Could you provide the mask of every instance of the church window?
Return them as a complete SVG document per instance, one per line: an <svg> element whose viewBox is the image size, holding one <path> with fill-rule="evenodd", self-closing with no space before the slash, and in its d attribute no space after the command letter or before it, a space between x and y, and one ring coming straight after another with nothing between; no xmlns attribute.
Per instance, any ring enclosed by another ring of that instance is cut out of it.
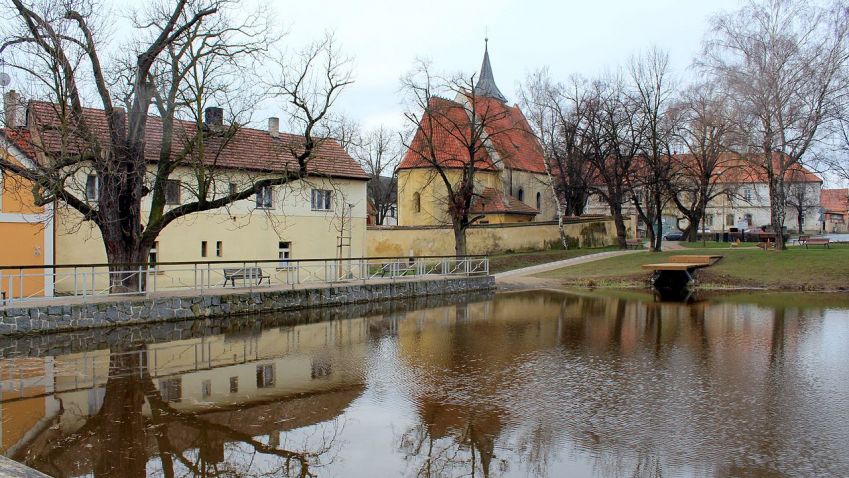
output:
<svg viewBox="0 0 849 478"><path fill-rule="evenodd" d="M541 194L542 193L538 192L536 194L536 207L541 213Z"/></svg>
<svg viewBox="0 0 849 478"><path fill-rule="evenodd" d="M524 201L524 192L523 188L520 187L518 190L517 195L518 200L520 201Z"/></svg>
<svg viewBox="0 0 849 478"><path fill-rule="evenodd" d="M413 194L413 204L414 210L417 214L421 212L421 201L420 194L417 192Z"/></svg>

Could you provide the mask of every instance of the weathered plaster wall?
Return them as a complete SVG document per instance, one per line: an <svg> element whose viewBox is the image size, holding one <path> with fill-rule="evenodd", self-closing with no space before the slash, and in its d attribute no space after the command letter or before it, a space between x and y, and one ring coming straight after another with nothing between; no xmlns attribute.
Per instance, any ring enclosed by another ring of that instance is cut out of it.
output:
<svg viewBox="0 0 849 478"><path fill-rule="evenodd" d="M496 254L509 251L540 250L548 249L561 240L557 222L533 222L529 223L472 226L467 233L468 253L474 255ZM370 227L367 232L368 257L383 257L441 255L450 255L454 253L454 237L451 227L398 227L392 228ZM566 234L577 240L582 247L597 247L615 244L616 240L615 226L612 220L607 218L582 218L573 220L565 224Z"/></svg>

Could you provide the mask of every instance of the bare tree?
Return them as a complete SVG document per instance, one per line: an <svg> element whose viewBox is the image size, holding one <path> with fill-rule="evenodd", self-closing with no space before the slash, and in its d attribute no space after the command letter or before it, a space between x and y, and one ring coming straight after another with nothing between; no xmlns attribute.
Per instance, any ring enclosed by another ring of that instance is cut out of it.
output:
<svg viewBox="0 0 849 478"><path fill-rule="evenodd" d="M446 78L433 75L427 62L419 62L418 66L403 79L402 86L409 99L410 107L404 116L416 131L411 141L405 141L408 153L414 157L416 163L427 168L432 174L431 181L444 188L444 197L438 198L444 202L455 239L455 255L466 255L466 232L469 227L484 216L471 214L473 200L477 195L475 189L477 172L483 169L494 170L504 159L490 154L488 149L496 137L512 129L512 125L503 124L509 112L498 100L479 96L475 92L475 76L466 77L461 74ZM454 96L457 100L448 100L445 96Z"/></svg>
<svg viewBox="0 0 849 478"><path fill-rule="evenodd" d="M359 135L359 141L349 149L351 155L363 168L371 178L367 185L368 198L374 209L376 225L383 225L387 217L396 204L396 191L397 181L394 170L402 155L402 148L399 133L384 126L380 126Z"/></svg>
<svg viewBox="0 0 849 478"><path fill-rule="evenodd" d="M43 158L34 170L0 159L0 167L36 183L36 202L41 205L56 201L78 213L82 221L91 221L101 232L112 272L125 271L127 264L144 264L157 237L171 222L193 213L217 209L251 197L264 188L288 183L306 177L309 163L320 147L319 130L340 90L350 83L346 62L341 61L330 37L309 47L294 61L279 62L284 69L273 93L287 105L291 124L298 126L303 140L282 147L292 158L292 166L282 172L252 177L233 188L215 187L226 180L221 175L220 155L240 130L256 100L249 87L258 81L247 77L255 60L264 59L278 38L271 27L271 17L262 11L235 19L239 3L229 0L178 0L175 4L155 3L134 14L133 54L110 58L105 39L98 28L106 19L101 16L102 6L89 0L24 4L23 0L12 0L13 28L6 32L0 52L11 53L11 64L37 85L33 95L46 99L31 126L34 147ZM169 179L181 168L189 168L193 181L180 178L192 199L166 209L166 189L176 184ZM112 290L139 290L143 285L137 275L112 273ZM231 121L225 125L221 109L209 119L201 116L208 102L238 106ZM78 184L82 170L97 176L97 199L86 201L86 184ZM147 132L154 126L161 131L161 142L151 142ZM150 195L150 211L142 212L142 200ZM99 111L84 108L89 104L97 104ZM159 117L148 115L151 105Z"/></svg>
<svg viewBox="0 0 849 478"><path fill-rule="evenodd" d="M804 161L812 146L821 136L822 126L835 116L838 96L842 88L840 72L847 64L847 32L846 9L838 3L831 9L802 0L751 0L742 8L734 12L720 15L712 19L712 31L704 46L704 54L697 64L727 89L745 118L748 158L752 166L764 172L768 182L771 222L776 232L776 244L779 249L785 248L782 230L787 199L787 172Z"/></svg>
<svg viewBox="0 0 849 478"><path fill-rule="evenodd" d="M564 247L569 247L564 228L563 216L582 216L587 202L590 178L593 170L586 163L581 138L581 130L586 119L588 84L580 77L572 77L568 84L554 83L550 78L547 69L541 69L529 75L522 87L520 95L524 110L528 112L532 129L543 148L546 171L555 201L561 239Z"/></svg>
<svg viewBox="0 0 849 478"><path fill-rule="evenodd" d="M674 108L675 122L675 141L683 145L686 151L675 159L670 184L673 202L688 221L684 236L691 242L696 242L698 225L704 221L707 205L715 199L730 193L728 178L729 172L733 175L740 162L735 155L729 153L737 143L735 115L732 102L725 93L714 84L709 82L692 85L684 91Z"/></svg>
<svg viewBox="0 0 849 478"><path fill-rule="evenodd" d="M644 53L631 58L628 67L632 91L636 105L637 121L635 125L638 130L634 135L639 143L639 151L640 159L634 175L627 176L636 181L630 188L634 205L648 232L652 250L656 252L661 252L663 228L662 212L670 196L669 182L671 178L672 164L671 143L673 139L673 118L670 111L674 92L674 87L669 79L669 55L655 47Z"/></svg>
<svg viewBox="0 0 849 478"><path fill-rule="evenodd" d="M637 123L638 119L639 106L628 92L622 75L615 75L604 79L594 81L589 92L586 120L582 128L581 137L587 160L593 169L591 191L607 204L617 230L617 241L620 248L626 248L626 227L624 222L623 205L629 202L633 196L630 179L636 167L636 159L640 150L640 130Z"/></svg>

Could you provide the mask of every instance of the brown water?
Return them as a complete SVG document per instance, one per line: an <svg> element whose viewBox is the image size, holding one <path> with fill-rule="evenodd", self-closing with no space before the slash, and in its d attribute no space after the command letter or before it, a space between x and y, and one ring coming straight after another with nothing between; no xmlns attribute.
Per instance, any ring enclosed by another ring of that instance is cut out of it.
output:
<svg viewBox="0 0 849 478"><path fill-rule="evenodd" d="M175 333L142 328L4 343L0 367L2 452L50 475L111 477L170 476L250 477L271 476L580 476L630 477L715 476L849 476L849 309L814 305L754 305L715 300L688 305L654 303L650 300L527 291L396 310L365 311L358 317L284 325L266 320L240 324L216 323L203 330L185 323Z"/></svg>

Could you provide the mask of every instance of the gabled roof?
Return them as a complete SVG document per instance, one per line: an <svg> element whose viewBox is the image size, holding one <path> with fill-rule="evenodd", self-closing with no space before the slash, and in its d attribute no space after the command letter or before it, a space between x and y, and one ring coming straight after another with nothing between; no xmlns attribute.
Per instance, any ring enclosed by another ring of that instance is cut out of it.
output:
<svg viewBox="0 0 849 478"><path fill-rule="evenodd" d="M272 173L298 170L297 161L291 151L302 152L303 137L281 132L276 139L266 131L242 127L226 143L221 137L211 137L205 140L206 145L204 163L222 168ZM36 125L44 152L57 155L63 148L63 135L67 154L87 153L87 143L72 132L62 133L61 117L56 104L32 100L29 104L29 111ZM309 160L307 169L309 174L367 180L368 176L362 169L335 140L322 139L313 157ZM151 163L158 162L163 136L163 124L160 117L149 115L147 119L145 157ZM193 138L197 129L196 122L175 120L171 157L175 158L185 144ZM88 126L103 144L108 144L107 138L108 132L105 113L102 109L84 108L83 115Z"/></svg>
<svg viewBox="0 0 849 478"><path fill-rule="evenodd" d="M476 168L480 170L497 170L501 167L538 173L545 173L545 162L542 147L532 132L529 124L518 106L511 107L494 98L469 96L467 105L473 104L477 116L484 125L485 136L500 160L495 161L483 147L478 150L480 157L476 159ZM431 163L421 156L430 157L430 142L436 152L435 162L447 168L458 168L466 166L469 160L466 146L470 141L462 138L471 138L470 106L442 98L430 98L428 110L423 113L420 125L408 150L397 169L425 168L432 167Z"/></svg>
<svg viewBox="0 0 849 478"><path fill-rule="evenodd" d="M849 213L849 189L825 189L821 190L821 206L825 209L827 213L840 214L845 214Z"/></svg>
<svg viewBox="0 0 849 478"><path fill-rule="evenodd" d="M30 132L21 128L1 128L0 132L4 137L30 159L34 161L36 156L30 138Z"/></svg>
<svg viewBox="0 0 849 478"><path fill-rule="evenodd" d="M470 209L470 213L475 214L515 214L533 216L539 214L538 210L513 197L493 188L485 188L482 192L479 197L475 197L474 201Z"/></svg>

